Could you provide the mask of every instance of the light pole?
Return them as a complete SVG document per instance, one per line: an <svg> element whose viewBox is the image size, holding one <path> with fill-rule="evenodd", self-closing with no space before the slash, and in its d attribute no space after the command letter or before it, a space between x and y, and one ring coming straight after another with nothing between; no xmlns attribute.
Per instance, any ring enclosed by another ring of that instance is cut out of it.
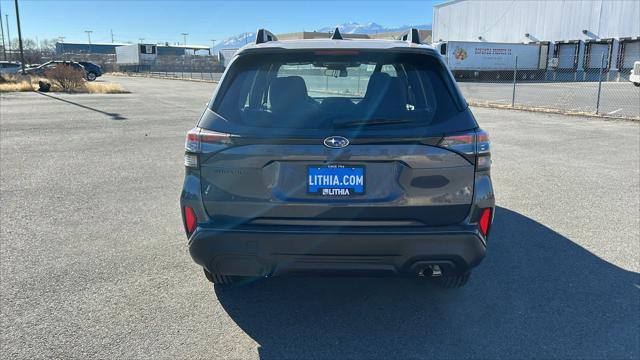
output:
<svg viewBox="0 0 640 360"><path fill-rule="evenodd" d="M181 33L182 36L183 34L184 42L183 44L186 46L187 45L186 36L190 34L187 33Z"/></svg>
<svg viewBox="0 0 640 360"><path fill-rule="evenodd" d="M12 57L11 54L11 42L9 26L9 21L8 14L5 14L5 18L6 20L5 24L7 32L7 36L8 46L7 44L9 55L9 59L10 61Z"/></svg>
<svg viewBox="0 0 640 360"><path fill-rule="evenodd" d="M25 65L23 47L22 39L21 34L21 27L19 13L18 0L15 0L14 3L15 4L16 18L18 33L19 48L20 54L21 64L22 74L25 75Z"/></svg>
<svg viewBox="0 0 640 360"><path fill-rule="evenodd" d="M141 38L137 39L141 42L139 43L142 44L144 42L145 38Z"/></svg>
<svg viewBox="0 0 640 360"><path fill-rule="evenodd" d="M214 54L215 52L215 42L216 40L214 39L209 40L212 41L212 46L210 55Z"/></svg>
<svg viewBox="0 0 640 360"><path fill-rule="evenodd" d="M2 12L0 7L0 31L2 38L3 56L3 58L6 62L7 58L6 49L4 34L4 29L2 17Z"/></svg>

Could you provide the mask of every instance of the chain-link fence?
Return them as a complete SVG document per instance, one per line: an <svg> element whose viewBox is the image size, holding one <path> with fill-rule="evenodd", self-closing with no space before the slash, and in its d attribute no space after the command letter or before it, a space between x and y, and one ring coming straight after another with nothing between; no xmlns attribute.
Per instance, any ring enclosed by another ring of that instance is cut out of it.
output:
<svg viewBox="0 0 640 360"><path fill-rule="evenodd" d="M527 67L522 65L525 61L519 61L515 58L511 67L498 70L475 70L453 71L459 86L470 104L557 111L573 113L593 114L629 118L640 118L640 84L635 84L630 80L635 60L640 60L640 54L628 54L629 58L624 61L610 61L609 53L603 53L598 56L585 56L580 58L580 65L576 56L562 56L550 59L545 70L535 66ZM640 63L634 73L640 75Z"/></svg>
<svg viewBox="0 0 640 360"><path fill-rule="evenodd" d="M480 70L452 70L464 95L470 104L554 111L582 114L593 114L626 118L640 118L640 87L634 85L630 80L635 61L640 61L640 53L626 53L626 59L611 59L611 53L600 53L587 56L559 56L540 63L531 64L531 60L514 58L513 64L508 64L500 69ZM137 66L115 66L114 70L124 72L131 76L140 76L218 82L222 75L223 67L211 57L160 57L153 65ZM366 89L366 76L361 78L358 74L352 74L349 79L338 79L342 81L357 81L360 89ZM640 75L640 63L634 73Z"/></svg>
<svg viewBox="0 0 640 360"><path fill-rule="evenodd" d="M195 80L213 82L218 82L224 69L219 63L215 57L209 56L161 56L152 65L118 65L119 71L126 73L131 76L141 76L176 79Z"/></svg>

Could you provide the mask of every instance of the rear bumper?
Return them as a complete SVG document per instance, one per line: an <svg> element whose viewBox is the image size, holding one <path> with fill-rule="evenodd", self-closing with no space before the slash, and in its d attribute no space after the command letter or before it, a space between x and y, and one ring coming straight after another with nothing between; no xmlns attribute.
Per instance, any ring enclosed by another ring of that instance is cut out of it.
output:
<svg viewBox="0 0 640 360"><path fill-rule="evenodd" d="M480 263L485 254L485 243L474 225L464 226L435 228L427 230L420 228L349 229L329 230L320 228L312 229L299 229L288 227L261 226L248 229L222 229L198 228L190 238L189 249L193 260L210 271L225 275L252 276L267 276L295 272L365 274L415 274L432 265L439 265L445 275L464 272Z"/></svg>

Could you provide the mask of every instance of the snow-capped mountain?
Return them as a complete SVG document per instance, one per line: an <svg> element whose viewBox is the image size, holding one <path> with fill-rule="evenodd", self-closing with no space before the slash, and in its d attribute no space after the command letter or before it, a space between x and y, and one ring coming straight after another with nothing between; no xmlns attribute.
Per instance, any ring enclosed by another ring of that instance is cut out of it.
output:
<svg viewBox="0 0 640 360"><path fill-rule="evenodd" d="M256 36L255 32L247 32L230 37L224 40L220 43L215 46L215 50L230 48L240 48L246 44L251 43L255 41Z"/></svg>
<svg viewBox="0 0 640 360"><path fill-rule="evenodd" d="M350 22L322 28L317 30L319 32L333 32L337 26L342 33L351 34L373 34L386 32L390 32L403 31L411 27L419 29L431 29L431 25L420 25L404 26L393 28L385 27L381 25L374 22L370 22L365 24L361 24L353 22Z"/></svg>
<svg viewBox="0 0 640 360"><path fill-rule="evenodd" d="M343 34L373 34L387 32L403 31L412 27L420 29L431 29L431 25L417 25L396 27L394 28L385 27L379 24L372 22L361 24L353 22L346 23L340 24L333 26L329 26L314 30L318 32L333 32L337 26ZM247 32L230 37L215 45L215 50L216 52L221 49L235 48L239 48L245 45L245 44L254 42L256 36L255 32ZM315 31L310 29L306 31Z"/></svg>

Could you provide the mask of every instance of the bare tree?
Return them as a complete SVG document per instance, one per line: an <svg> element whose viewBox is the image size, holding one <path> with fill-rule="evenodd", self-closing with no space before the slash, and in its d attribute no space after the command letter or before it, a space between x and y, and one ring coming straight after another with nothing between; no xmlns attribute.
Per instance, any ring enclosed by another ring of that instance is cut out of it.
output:
<svg viewBox="0 0 640 360"><path fill-rule="evenodd" d="M45 77L49 79L61 88L62 91L71 91L75 89L79 89L85 86L84 76L84 72L82 70L76 69L69 65L59 64L54 68L45 72Z"/></svg>

